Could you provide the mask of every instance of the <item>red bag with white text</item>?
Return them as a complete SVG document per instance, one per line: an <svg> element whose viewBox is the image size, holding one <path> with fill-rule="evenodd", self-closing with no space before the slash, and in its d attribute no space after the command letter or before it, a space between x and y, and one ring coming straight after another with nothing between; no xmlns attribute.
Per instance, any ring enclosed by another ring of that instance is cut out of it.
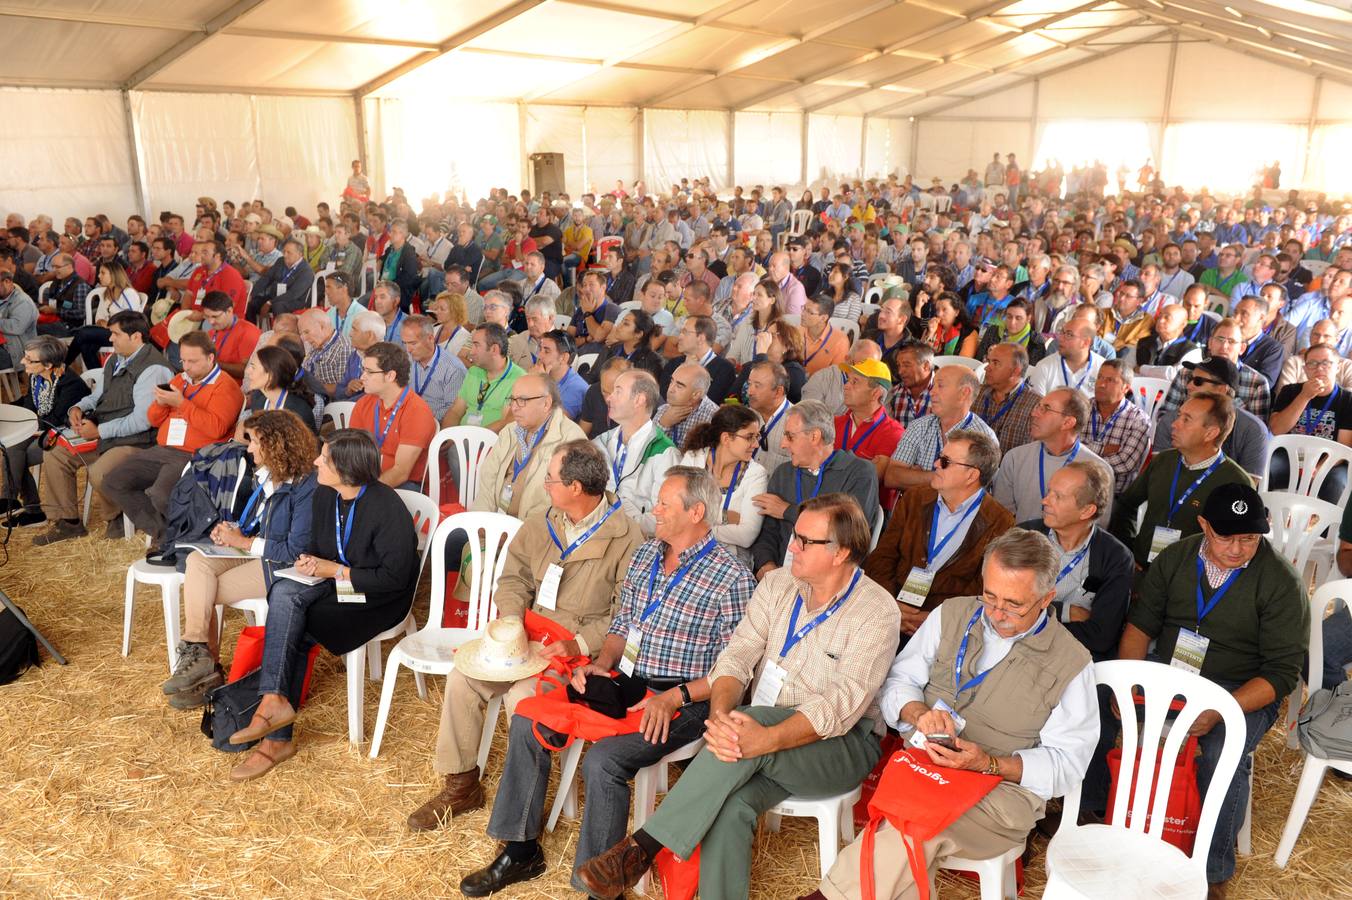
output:
<svg viewBox="0 0 1352 900"><path fill-rule="evenodd" d="M1186 854L1191 855L1201 814L1202 802L1196 775L1197 738L1189 737L1174 764L1174 771L1165 813L1166 817L1162 832L1163 840L1177 847ZM1118 746L1108 752L1106 760L1110 775L1110 784L1105 815L1105 821L1112 821L1123 750ZM1137 800L1134 796L1127 811L1125 821L1129 826ZM1154 784L1152 784L1151 797L1146 803L1147 810L1154 802ZM1137 753L1137 770L1139 770L1141 755L1139 747ZM1157 769L1161 763L1157 752ZM1150 826L1148 814L1145 828Z"/></svg>
<svg viewBox="0 0 1352 900"><path fill-rule="evenodd" d="M876 900L873 864L875 836L878 825L884 818L902 834L912 872L921 900L928 900L930 895L927 867L922 845L939 834L994 789L1001 781L1000 777L979 772L948 768L934 762L925 751L917 748L903 748L890 756L869 805L870 820L863 833L860 882L863 900Z"/></svg>
<svg viewBox="0 0 1352 900"><path fill-rule="evenodd" d="M683 860L666 848L660 851L653 862L666 900L692 900L698 891L699 878L700 849L698 845L690 858Z"/></svg>

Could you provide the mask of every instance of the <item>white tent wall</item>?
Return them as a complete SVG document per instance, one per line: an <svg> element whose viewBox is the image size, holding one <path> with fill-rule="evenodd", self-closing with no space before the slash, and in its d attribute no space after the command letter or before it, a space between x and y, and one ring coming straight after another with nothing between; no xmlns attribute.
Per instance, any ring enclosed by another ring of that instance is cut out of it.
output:
<svg viewBox="0 0 1352 900"><path fill-rule="evenodd" d="M683 177L692 179L708 177L715 186L724 186L728 176L729 117L725 111L648 109L644 111L644 160L643 173L648 189L655 193L665 193Z"/></svg>
<svg viewBox="0 0 1352 900"><path fill-rule="evenodd" d="M17 211L29 219L40 212L52 215L59 231L63 218L103 212L120 222L137 208L127 125L121 94L115 91L13 89L0 89L0 112L9 125L0 136L0 214Z"/></svg>
<svg viewBox="0 0 1352 900"><path fill-rule="evenodd" d="M768 189L775 185L795 185L802 179L802 114L794 112L736 112L734 126L734 165L733 182L750 190L753 185L762 184Z"/></svg>
<svg viewBox="0 0 1352 900"><path fill-rule="evenodd" d="M1193 38L1183 38L1175 45L1170 39L1130 47L1042 77L1029 76L1008 88L968 102L939 107L917 118L915 174L925 183L934 174L954 182L972 167L980 173L994 152L1014 152L1025 165L1032 161L1049 129L1061 121L1136 123L1145 127L1143 142L1169 182L1193 189L1242 190L1260 163L1281 162L1284 186L1312 186L1345 191L1332 156L1319 149L1345 147L1341 124L1352 125L1352 87ZM1121 90L1128 77L1133 89Z"/></svg>
<svg viewBox="0 0 1352 900"><path fill-rule="evenodd" d="M808 145L807 180L809 184L857 178L862 174L863 118L859 116L830 116L813 114L808 117Z"/></svg>
<svg viewBox="0 0 1352 900"><path fill-rule="evenodd" d="M635 153L635 136L639 115L638 108L565 106L526 104L522 151L525 164L528 168L530 156L537 153L557 152L564 154L565 188L573 199L589 191L603 192L612 188L617 179L629 186L638 177ZM527 167L525 187L531 175Z"/></svg>

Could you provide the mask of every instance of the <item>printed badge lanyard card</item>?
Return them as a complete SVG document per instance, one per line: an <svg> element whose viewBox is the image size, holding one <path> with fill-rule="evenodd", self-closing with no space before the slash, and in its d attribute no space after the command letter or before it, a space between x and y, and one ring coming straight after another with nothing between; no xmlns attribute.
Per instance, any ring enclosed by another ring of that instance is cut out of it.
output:
<svg viewBox="0 0 1352 900"><path fill-rule="evenodd" d="M862 575L862 569L857 569L844 593L808 622L800 627L798 623L805 603L800 592L796 596L783 645L776 658L767 660L753 692L752 706L775 706L781 691L787 679L787 671L782 664L790 651L811 632L835 614L851 595Z"/></svg>
<svg viewBox="0 0 1352 900"><path fill-rule="evenodd" d="M1178 480L1183 468L1183 459L1180 453L1171 484L1169 509L1165 524L1155 526L1148 555L1147 561L1152 562L1164 548L1181 539L1182 531L1172 527L1172 520L1192 494L1224 460L1223 452L1185 490L1183 494L1176 499Z"/></svg>
<svg viewBox="0 0 1352 900"><path fill-rule="evenodd" d="M514 494L514 486L521 474L529 464L537 447L541 441L549 423L545 423L540 428L532 441L523 459L518 463L514 458L511 462L513 470L512 478L504 484L500 494L502 507L505 511L512 502Z"/></svg>
<svg viewBox="0 0 1352 900"><path fill-rule="evenodd" d="M602 517L575 540L565 550L546 513L546 525L551 540L560 551L560 557L557 563L549 564L536 596L536 603L544 609L553 610L557 609L558 594L563 573L563 565L570 555L585 543L608 519L622 504L618 500L609 507Z"/></svg>
<svg viewBox="0 0 1352 900"><path fill-rule="evenodd" d="M1235 569L1215 591L1208 602L1204 597L1203 584L1206 579L1205 567L1199 550L1196 562L1196 612L1197 626L1195 630L1180 627L1170 663L1174 667L1199 675L1209 646L1209 638L1200 634L1201 623L1220 602L1222 598L1242 573L1244 569Z"/></svg>
<svg viewBox="0 0 1352 900"><path fill-rule="evenodd" d="M633 676L642 641L642 626L663 603L667 600L691 569L711 552L715 544L713 539L709 537L694 557L677 569L663 587L660 597L656 593L656 583L662 562L661 552L655 554L651 568L647 594L648 601L641 613L637 623L631 623L628 627L622 656L618 664L619 671L628 676Z"/></svg>
<svg viewBox="0 0 1352 900"><path fill-rule="evenodd" d="M952 528L935 544L942 498L936 498L927 539L926 566L913 566L897 596L898 600L918 608L924 605L936 574L933 568L935 558L948 544L981 504L984 498L984 489L977 492Z"/></svg>
<svg viewBox="0 0 1352 900"><path fill-rule="evenodd" d="M350 540L358 504L367 489L363 484L350 506L345 525L341 520L340 512L341 498L335 498L335 541L340 562L350 570L351 565L346 554L346 547ZM356 592L350 579L335 579L338 603L366 603L366 594Z"/></svg>

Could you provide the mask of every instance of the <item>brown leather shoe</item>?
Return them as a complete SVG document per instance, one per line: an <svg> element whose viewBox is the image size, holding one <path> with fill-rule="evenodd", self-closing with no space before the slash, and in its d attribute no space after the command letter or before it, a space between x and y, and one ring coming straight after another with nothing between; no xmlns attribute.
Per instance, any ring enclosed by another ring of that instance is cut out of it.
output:
<svg viewBox="0 0 1352 900"><path fill-rule="evenodd" d="M1228 880L1223 882L1213 883L1208 885L1207 900L1226 900L1228 889Z"/></svg>
<svg viewBox="0 0 1352 900"><path fill-rule="evenodd" d="M445 776L445 785L439 793L410 814L407 821L410 828L415 831L432 830L439 828L451 817L482 808L486 804L479 771L476 767L467 772Z"/></svg>
<svg viewBox="0 0 1352 900"><path fill-rule="evenodd" d="M652 866L652 861L631 836L626 836L622 841L603 853L586 862L577 872L579 878L593 897L618 897L634 886Z"/></svg>

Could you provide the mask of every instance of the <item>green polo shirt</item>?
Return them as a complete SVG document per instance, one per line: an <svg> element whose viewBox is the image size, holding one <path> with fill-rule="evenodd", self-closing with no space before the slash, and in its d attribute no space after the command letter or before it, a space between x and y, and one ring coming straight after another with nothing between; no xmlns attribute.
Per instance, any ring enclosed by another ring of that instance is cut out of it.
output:
<svg viewBox="0 0 1352 900"><path fill-rule="evenodd" d="M457 397L465 402L466 410L460 424L487 426L494 424L502 417L515 380L526 373L525 369L509 360L507 369L491 380L485 370L478 366L470 367Z"/></svg>

